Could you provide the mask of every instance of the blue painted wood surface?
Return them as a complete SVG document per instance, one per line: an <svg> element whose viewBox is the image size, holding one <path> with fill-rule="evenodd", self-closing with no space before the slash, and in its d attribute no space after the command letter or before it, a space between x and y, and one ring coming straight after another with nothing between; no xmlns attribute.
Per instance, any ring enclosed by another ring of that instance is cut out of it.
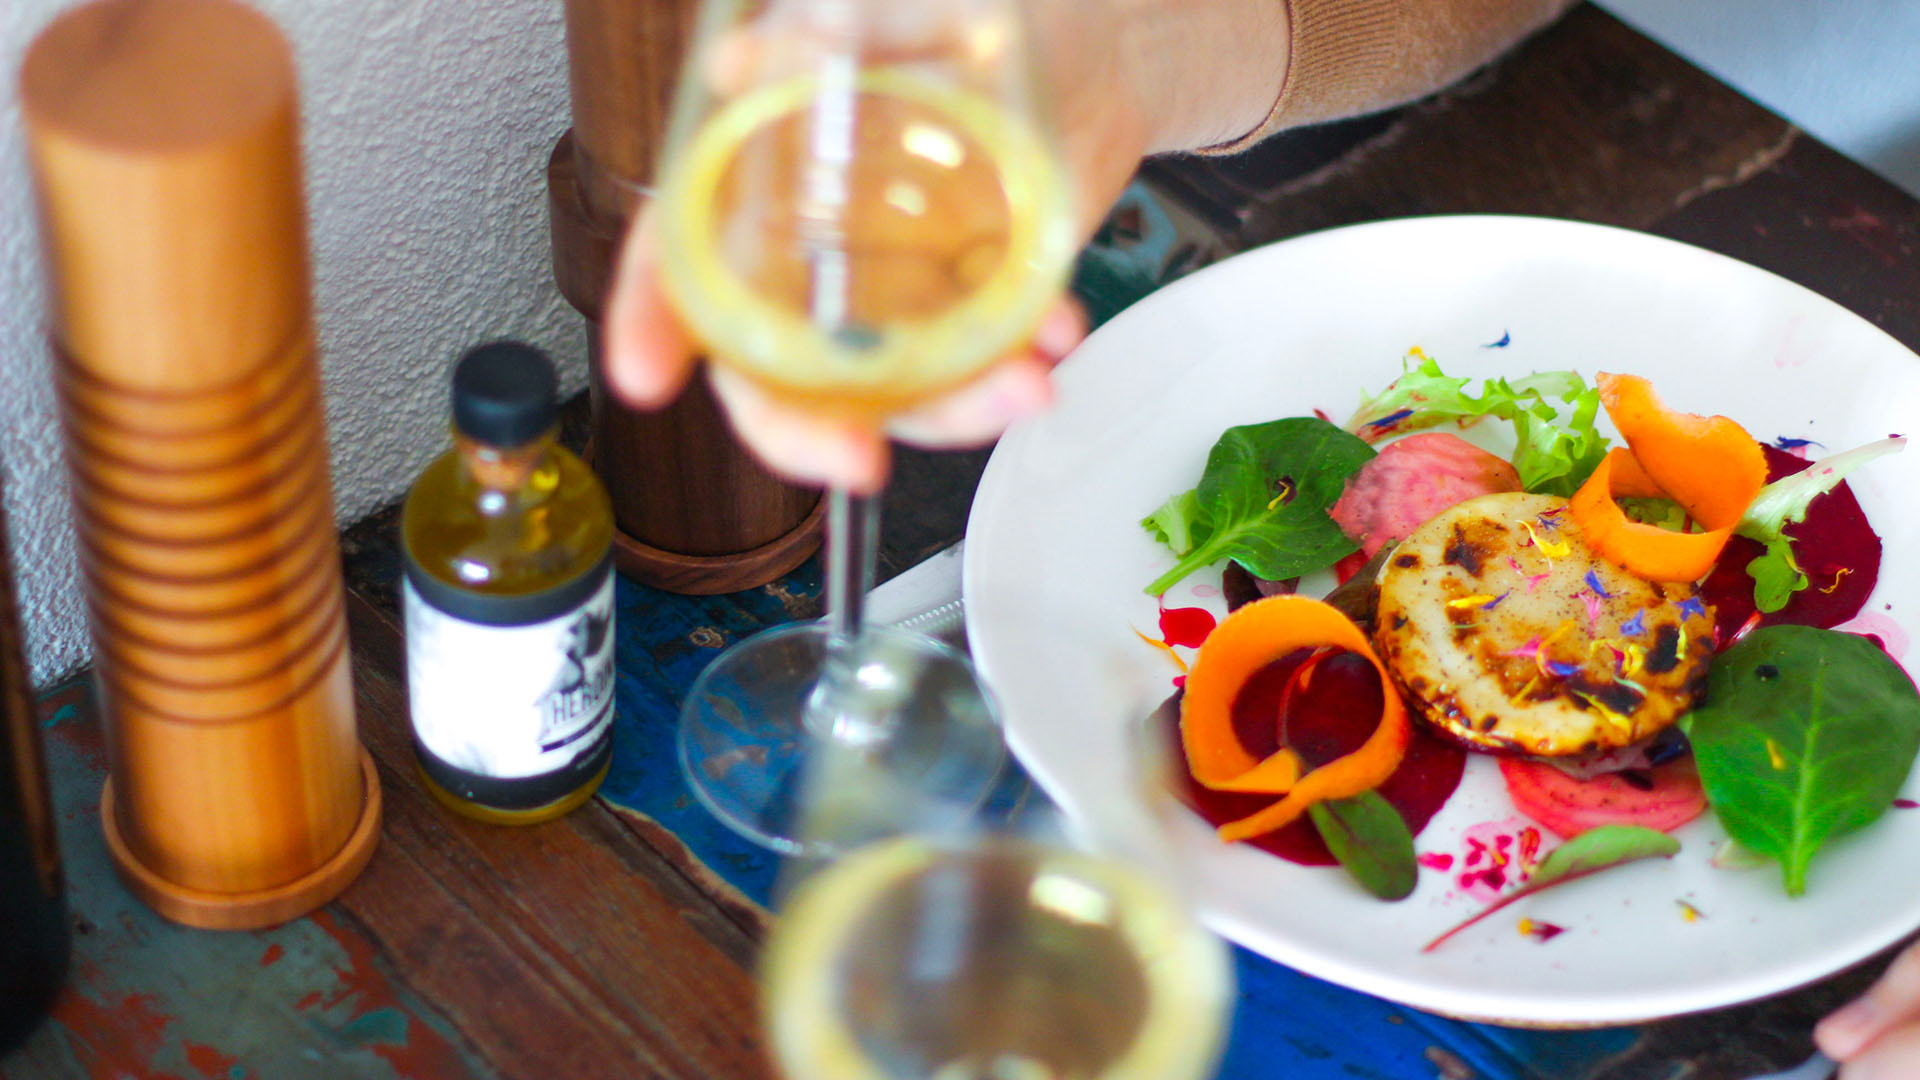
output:
<svg viewBox="0 0 1920 1080"><path fill-rule="evenodd" d="M1240 996L1219 1077L1223 1080L1254 1080L1283 1074L1298 1080L1421 1080L1457 1076L1486 1080L1528 1080L1575 1075L1582 1067L1631 1045L1636 1034L1629 1029L1559 1032L1521 1031L1455 1021L1414 1011L1295 972L1244 949L1234 949ZM756 903L770 905L780 859L732 833L697 802L683 779L673 750L679 699L703 665L728 644L761 628L788 618L797 601L819 593L818 563L811 562L777 584L720 601L673 596L622 580L617 591L619 670L614 760L601 796L656 820L675 834L716 875Z"/></svg>

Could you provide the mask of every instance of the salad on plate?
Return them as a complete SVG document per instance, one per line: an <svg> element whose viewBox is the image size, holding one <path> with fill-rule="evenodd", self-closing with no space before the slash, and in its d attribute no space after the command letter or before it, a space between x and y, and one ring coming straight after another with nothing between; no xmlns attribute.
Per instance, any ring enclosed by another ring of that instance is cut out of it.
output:
<svg viewBox="0 0 1920 1080"><path fill-rule="evenodd" d="M1192 488L1172 494L1140 523L1167 551L1169 564L1144 590L1161 598L1159 635L1140 635L1170 659L1176 693L1158 717L1182 752L1181 798L1230 840L1300 863L1343 867L1361 888L1385 901L1403 898L1434 873L1481 906L1426 947L1535 892L1628 862L1676 854L1674 830L1710 812L1736 843L1714 854L1715 866L1776 865L1787 897L1819 887L1818 855L1829 842L1893 812L1920 746L1920 698L1903 668L1857 620L1880 572L1881 541L1845 482L1848 473L1905 446L1897 434L1840 453L1794 438L1762 442L1733 419L1668 410L1647 378L1555 372L1478 381L1453 377L1416 349L1398 379L1340 424L1320 414L1234 427L1221 434ZM1463 852L1422 851L1419 833L1451 797L1472 754L1494 755L1516 817L1468 834ZM1201 569L1219 566L1228 615L1166 602L1168 591ZM1519 918L1519 932L1549 941L1560 928Z"/></svg>

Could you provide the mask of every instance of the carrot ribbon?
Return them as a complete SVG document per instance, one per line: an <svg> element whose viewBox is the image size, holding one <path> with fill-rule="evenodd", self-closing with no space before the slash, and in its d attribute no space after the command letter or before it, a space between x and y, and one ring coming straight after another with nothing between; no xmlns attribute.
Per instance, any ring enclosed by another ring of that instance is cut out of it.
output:
<svg viewBox="0 0 1920 1080"><path fill-rule="evenodd" d="M1613 449L1570 500L1570 514L1591 547L1601 555L1647 579L1669 581L1695 581L1709 571L1752 500L1768 480L1764 451L1739 424L1723 416L1704 417L1666 409L1642 377L1601 373L1596 378L1604 406L1629 447ZM1630 520L1616 501L1616 497L1666 497L1679 504L1704 531L1680 532Z"/></svg>
<svg viewBox="0 0 1920 1080"><path fill-rule="evenodd" d="M1312 803L1360 794L1382 784L1398 767L1412 734L1405 709L1385 669L1359 627L1331 606L1307 597L1284 595L1261 599L1238 608L1215 628L1194 660L1185 685L1181 719L1182 738L1192 776L1209 789L1282 795L1282 800L1246 818L1220 826L1219 835L1226 841L1245 839L1283 827L1299 817ZM1299 649L1324 646L1345 648L1366 657L1380 674L1384 707L1377 727L1358 750L1304 773L1299 756L1285 747L1264 759L1256 759L1240 742L1233 729L1232 708L1239 691L1257 671Z"/></svg>

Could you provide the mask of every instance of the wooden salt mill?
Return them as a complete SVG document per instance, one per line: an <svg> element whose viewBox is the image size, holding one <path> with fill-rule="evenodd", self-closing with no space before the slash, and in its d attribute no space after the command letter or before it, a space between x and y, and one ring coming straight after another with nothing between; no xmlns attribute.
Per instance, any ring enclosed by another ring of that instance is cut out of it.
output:
<svg viewBox="0 0 1920 1080"><path fill-rule="evenodd" d="M674 404L657 413L639 413L614 403L595 378L592 459L611 496L617 527L615 558L622 572L650 585L685 594L715 594L754 587L784 575L818 549L824 505L818 491L789 484L768 473L733 437L701 372ZM554 270L560 291L587 319L597 373L601 310L627 224L652 173L664 130L668 106L698 0L565 0L574 127L557 142L548 162L548 190Z"/></svg>
<svg viewBox="0 0 1920 1080"><path fill-rule="evenodd" d="M166 917L194 926L236 930L279 923L326 903L358 875L376 844L381 801L377 776L356 735L343 598L310 299L295 78L289 45L270 21L237 0L99 0L58 17L29 48L19 80L48 271L51 337L110 761L100 810L111 857L130 889Z"/></svg>

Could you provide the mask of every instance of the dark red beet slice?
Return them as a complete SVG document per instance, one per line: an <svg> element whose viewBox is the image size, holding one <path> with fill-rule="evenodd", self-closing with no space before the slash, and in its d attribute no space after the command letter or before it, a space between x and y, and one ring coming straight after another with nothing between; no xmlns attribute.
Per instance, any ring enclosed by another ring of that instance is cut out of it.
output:
<svg viewBox="0 0 1920 1080"><path fill-rule="evenodd" d="M1249 752L1262 758L1280 747L1282 706L1285 702L1288 743L1311 764L1350 753L1365 741L1381 711L1381 688L1377 672L1362 656L1341 652L1320 659L1307 685L1285 700L1295 672L1314 652L1301 649L1257 672L1236 697L1233 714L1236 733ZM1398 810L1416 835L1457 788L1464 770L1465 752L1417 730L1400 767L1378 791ZM1179 798L1215 826L1243 818L1275 802L1278 796L1214 792L1192 780L1182 755L1177 780ZM1304 865L1332 865L1335 861L1309 820L1304 819L1248 842L1254 846ZM1161 710L1162 719L1178 747L1178 706Z"/></svg>
<svg viewBox="0 0 1920 1080"><path fill-rule="evenodd" d="M1780 611L1760 615L1758 626L1788 623L1830 628L1854 617L1865 603L1877 580L1882 546L1849 486L1844 483L1811 502L1804 521L1788 525L1785 531L1794 541L1794 555L1809 578L1810 586L1794 594ZM1727 644L1755 612L1752 578L1744 571L1747 564L1764 552L1763 544L1738 536L1732 538L1702 585L1703 599L1714 607L1717 638ZM1804 470L1812 463L1764 443L1770 481Z"/></svg>

